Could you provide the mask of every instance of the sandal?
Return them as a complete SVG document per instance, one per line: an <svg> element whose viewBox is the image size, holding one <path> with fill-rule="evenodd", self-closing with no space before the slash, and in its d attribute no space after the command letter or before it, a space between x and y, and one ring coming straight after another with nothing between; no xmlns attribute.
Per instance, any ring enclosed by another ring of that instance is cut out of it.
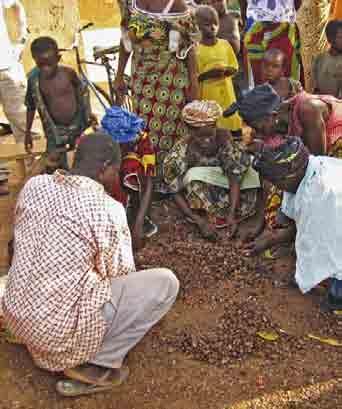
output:
<svg viewBox="0 0 342 409"><path fill-rule="evenodd" d="M97 383L90 384L88 378L83 378L89 382L82 382L78 380L72 379L67 379L57 382L56 387L57 392L61 395L65 397L74 397L107 391L121 385L128 377L129 373L129 369L127 367L116 370L115 377L107 375L107 383L102 379L101 384ZM113 369L109 369L107 372L112 373ZM75 374L76 370L73 374Z"/></svg>
<svg viewBox="0 0 342 409"><path fill-rule="evenodd" d="M65 397L76 397L96 393L103 392L113 389L114 385L101 386L84 384L80 382L71 380L63 380L56 383L56 391L61 395Z"/></svg>
<svg viewBox="0 0 342 409"><path fill-rule="evenodd" d="M112 372L112 368L104 368L89 364L85 364L76 367L64 370L64 374L67 378L81 382L87 384L94 385L94 384L98 385L102 385L106 384L108 379Z"/></svg>

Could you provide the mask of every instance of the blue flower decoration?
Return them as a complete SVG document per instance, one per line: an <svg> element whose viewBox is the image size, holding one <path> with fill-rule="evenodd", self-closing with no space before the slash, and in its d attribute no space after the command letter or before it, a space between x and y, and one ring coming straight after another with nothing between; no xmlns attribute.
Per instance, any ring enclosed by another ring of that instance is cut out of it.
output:
<svg viewBox="0 0 342 409"><path fill-rule="evenodd" d="M138 137L141 131L145 130L145 124L144 120L139 117L135 114L127 111L118 106L114 106L106 110L106 113L101 122L103 128L113 139L115 141L119 143L125 143L134 142Z"/></svg>

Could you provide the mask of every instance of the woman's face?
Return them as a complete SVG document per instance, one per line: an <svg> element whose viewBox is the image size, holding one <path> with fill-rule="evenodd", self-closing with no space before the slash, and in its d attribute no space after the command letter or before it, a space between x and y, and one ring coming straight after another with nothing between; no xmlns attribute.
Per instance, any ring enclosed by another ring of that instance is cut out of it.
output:
<svg viewBox="0 0 342 409"><path fill-rule="evenodd" d="M260 138L265 138L274 135L276 132L277 119L277 115L278 114L274 113L270 115L268 115L268 116L249 124L256 132Z"/></svg>
<svg viewBox="0 0 342 409"><path fill-rule="evenodd" d="M191 134L192 140L196 145L199 149L205 153L210 154L214 153L217 149L216 140L216 134L217 132L216 125L208 126L196 128L191 128Z"/></svg>

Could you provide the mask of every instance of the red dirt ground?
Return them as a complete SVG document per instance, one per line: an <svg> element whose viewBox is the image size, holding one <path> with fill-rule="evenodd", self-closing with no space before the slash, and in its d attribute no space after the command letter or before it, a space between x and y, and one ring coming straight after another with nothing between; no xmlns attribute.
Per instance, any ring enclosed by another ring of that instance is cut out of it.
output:
<svg viewBox="0 0 342 409"><path fill-rule="evenodd" d="M224 231L218 244L211 244L199 238L193 226L186 225L170 205L163 202L154 212L154 218L160 221L160 234L148 243L136 258L138 269L160 266L171 268L179 277L182 288L176 305L161 323L154 328L130 354L127 361L132 373L125 385L111 392L77 399L63 399L57 395L54 388L58 377L35 368L24 347L9 344L0 337L0 409L160 409L337 409L342 407L342 348L328 345L307 338L308 334L342 340L342 317L320 313L318 305L324 294L322 286L306 296L288 285L295 264L290 258L267 263L260 259L246 260L242 258L235 242L231 242ZM255 332L276 330L281 337L275 342L263 341Z"/></svg>

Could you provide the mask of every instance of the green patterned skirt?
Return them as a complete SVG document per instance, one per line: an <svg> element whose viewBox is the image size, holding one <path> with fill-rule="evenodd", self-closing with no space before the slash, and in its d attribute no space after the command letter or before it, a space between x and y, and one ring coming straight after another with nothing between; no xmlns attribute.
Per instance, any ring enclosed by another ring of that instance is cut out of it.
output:
<svg viewBox="0 0 342 409"><path fill-rule="evenodd" d="M175 55L170 53L165 47L159 46L143 47L139 46L135 46L133 55L132 68L132 85L133 107L134 112L143 118L146 123L150 138L155 148L157 161L157 174L154 181L154 190L168 194L169 190L163 179L163 164L165 157L174 145L175 141L185 137L188 133L188 129L181 119L181 113L183 108L186 103L186 94L189 84L189 77L186 62L177 58Z"/></svg>

